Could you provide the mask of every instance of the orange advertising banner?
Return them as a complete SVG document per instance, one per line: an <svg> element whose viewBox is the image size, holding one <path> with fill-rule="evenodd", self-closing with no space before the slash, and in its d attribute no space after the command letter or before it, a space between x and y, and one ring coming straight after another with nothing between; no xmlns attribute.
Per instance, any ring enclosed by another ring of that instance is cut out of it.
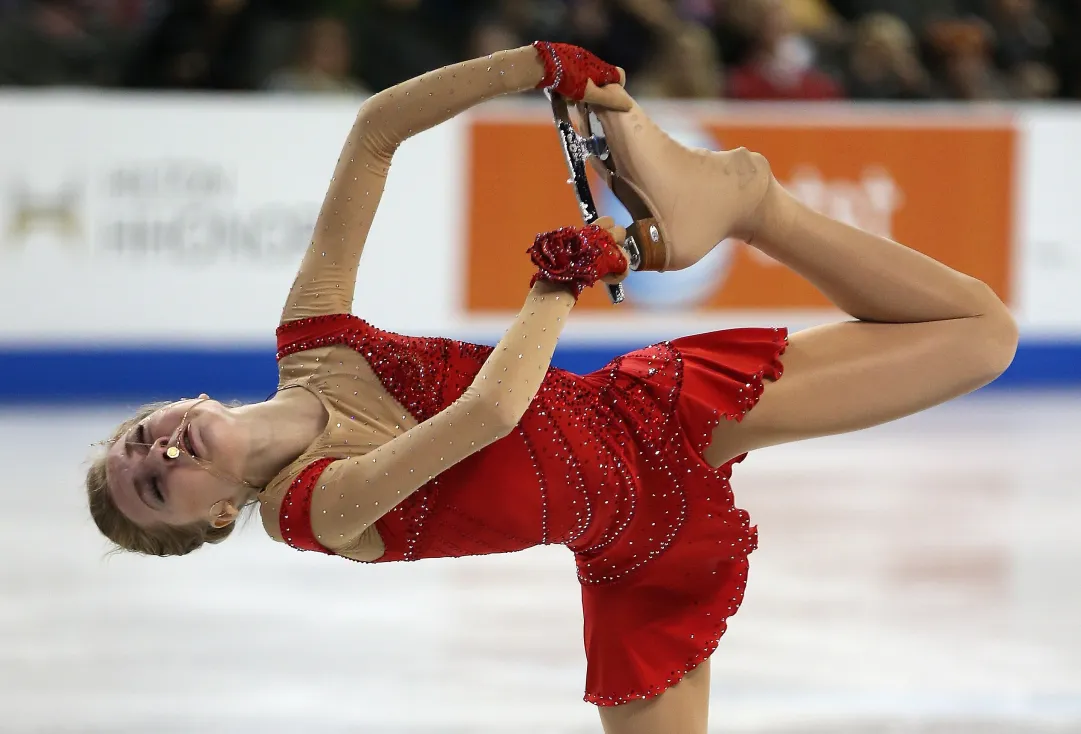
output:
<svg viewBox="0 0 1081 734"><path fill-rule="evenodd" d="M661 124L685 143L719 150L742 146L766 155L778 180L808 205L833 217L903 243L988 283L1007 301L1009 296L1013 209L1015 131L1009 120L908 122L899 112L891 119L853 120L851 112L834 125L820 118L808 122L794 116L757 120L741 117L735 122L693 114L682 116L676 126ZM467 206L465 310L476 314L517 310L522 304L532 269L525 251L537 233L582 222L553 123L540 113L534 119L476 119L471 122ZM740 242L725 241L699 264L678 273L634 274L627 281L628 301L619 309L663 307L692 311L817 309L830 305L811 285L775 261ZM599 210L625 223L626 214L602 184L591 182ZM603 310L611 308L603 289L595 288L583 294L578 309Z"/></svg>

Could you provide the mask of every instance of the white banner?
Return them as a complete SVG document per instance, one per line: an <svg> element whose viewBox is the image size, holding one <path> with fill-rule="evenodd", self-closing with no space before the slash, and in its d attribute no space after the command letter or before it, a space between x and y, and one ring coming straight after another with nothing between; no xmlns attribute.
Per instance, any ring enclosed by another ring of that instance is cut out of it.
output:
<svg viewBox="0 0 1081 734"><path fill-rule="evenodd" d="M72 345L244 344L269 342L343 141L361 100L265 97L140 96L46 92L0 94L0 309L0 343ZM465 125L457 119L408 141L395 158L387 191L363 258L355 311L384 327L415 333L444 333L494 339L505 325L502 319L466 319L461 312L467 177ZM1081 337L1081 170L1081 111L1037 108L1019 113L1014 248L1015 305L1026 334L1073 339ZM744 314L720 312L706 320L671 311L594 325L585 313L573 323L569 338L622 340L647 334L659 337L742 322L814 323L830 316L817 313Z"/></svg>
<svg viewBox="0 0 1081 734"><path fill-rule="evenodd" d="M206 342L270 340L340 150L360 100L284 102L279 98L248 98L226 101L202 97L139 98L66 94L0 96L0 307L7 316L0 324L0 342ZM453 122L407 142L395 159L388 188L366 250L357 299L358 313L373 313L389 328L437 328L447 315L458 225L458 133Z"/></svg>
<svg viewBox="0 0 1081 734"><path fill-rule="evenodd" d="M1081 112L1073 109L1031 109L1022 116L1017 186L1020 214L1016 244L1019 294L1017 312L1023 324L1034 335L1081 337L1081 163Z"/></svg>

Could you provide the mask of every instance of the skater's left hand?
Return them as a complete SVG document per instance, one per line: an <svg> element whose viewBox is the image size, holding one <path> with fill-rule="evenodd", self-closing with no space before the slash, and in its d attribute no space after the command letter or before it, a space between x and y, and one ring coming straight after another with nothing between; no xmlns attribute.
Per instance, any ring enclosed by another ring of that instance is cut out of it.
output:
<svg viewBox="0 0 1081 734"><path fill-rule="evenodd" d="M598 87L590 79L587 83L582 103L592 106L619 112L628 112L632 107L634 102L624 88L625 78L625 71L620 67L620 82Z"/></svg>
<svg viewBox="0 0 1081 734"><path fill-rule="evenodd" d="M611 235L621 252L627 265L621 273L604 276L602 279L603 283L615 285L625 279L629 271L629 256L623 246L627 236L625 228L621 226L616 225L611 217L606 216L599 219L593 224L605 230Z"/></svg>
<svg viewBox="0 0 1081 734"><path fill-rule="evenodd" d="M536 41L533 45L545 70L536 88L555 91L573 102L581 102L616 111L629 111L633 103L623 88L627 77L623 69L603 61L588 50L571 44Z"/></svg>

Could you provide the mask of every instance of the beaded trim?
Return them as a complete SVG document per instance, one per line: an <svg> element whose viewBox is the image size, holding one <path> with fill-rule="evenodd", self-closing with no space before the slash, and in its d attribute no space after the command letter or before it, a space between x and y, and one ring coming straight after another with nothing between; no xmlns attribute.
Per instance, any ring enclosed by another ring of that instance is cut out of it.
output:
<svg viewBox="0 0 1081 734"><path fill-rule="evenodd" d="M542 89L551 90L556 88L562 83L564 71L562 62L559 58L550 42L536 40L533 44L545 68L544 77L537 86Z"/></svg>
<svg viewBox="0 0 1081 734"><path fill-rule="evenodd" d="M640 700L645 700L657 697L682 681L685 676L697 668L715 652L728 626L728 621L738 610L744 599L746 587L746 569L739 573L739 579L735 589L736 596L732 598L726 615L718 620L709 633L707 644L686 661L679 669L670 671L664 682L649 686L643 691L633 691L619 695L605 696L587 692L582 700L600 707L610 707Z"/></svg>
<svg viewBox="0 0 1081 734"><path fill-rule="evenodd" d="M330 555L335 555L318 540L311 526L311 507L315 486L322 473L336 459L324 458L307 465L292 482L283 499L279 512L279 525L283 540L296 550L318 552Z"/></svg>
<svg viewBox="0 0 1081 734"><path fill-rule="evenodd" d="M561 59L551 48L552 45L548 44L549 53L551 54L556 68L556 72L555 79L552 84L552 88L557 88L562 84L564 76L564 67Z"/></svg>

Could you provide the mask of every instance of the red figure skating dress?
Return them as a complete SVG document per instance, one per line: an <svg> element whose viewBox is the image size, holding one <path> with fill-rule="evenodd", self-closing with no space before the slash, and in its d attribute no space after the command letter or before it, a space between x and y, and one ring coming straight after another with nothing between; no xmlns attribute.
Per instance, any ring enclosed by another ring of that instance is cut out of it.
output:
<svg viewBox="0 0 1081 734"><path fill-rule="evenodd" d="M582 585L587 659L587 700L606 706L661 693L709 655L744 596L748 557L757 540L746 514L735 507L729 485L730 465L713 470L700 457L717 421L738 419L756 403L764 380L780 377L784 330L752 329L713 333L660 344L621 357L600 371L582 376L548 368L563 317L569 315L572 297L534 288L494 353L490 348L448 340L398 336L350 316L359 260L396 150L406 139L490 98L547 86L579 100L590 82L601 86L619 80L619 71L575 47L541 43L442 68L379 93L364 104L342 150L318 223L285 306L278 334L280 389L303 388L321 400L329 418L324 432L259 494L262 525L273 538L303 550L329 552L358 561L400 561L509 552L544 544L564 544L574 552Z"/></svg>
<svg viewBox="0 0 1081 734"><path fill-rule="evenodd" d="M582 590L587 660L586 701L608 706L661 693L712 653L744 596L748 555L756 546L756 531L745 512L735 507L729 481L733 461L715 470L702 460L702 451L719 419L738 419L756 403L764 379L778 379L787 335L783 329L741 329L694 336L658 344L617 358L601 370L582 376L552 368L518 427L511 434L446 470L374 524L386 548L378 562L510 552L544 544L564 544L575 553ZM408 337L386 332L348 314L288 322L277 331L280 360L318 349L316 364L334 364L344 347L363 357L385 390L419 423L437 414L464 393L492 349L447 339ZM281 538L298 549L330 552L315 536L307 509L325 466L350 452L328 455L297 466L277 508Z"/></svg>

